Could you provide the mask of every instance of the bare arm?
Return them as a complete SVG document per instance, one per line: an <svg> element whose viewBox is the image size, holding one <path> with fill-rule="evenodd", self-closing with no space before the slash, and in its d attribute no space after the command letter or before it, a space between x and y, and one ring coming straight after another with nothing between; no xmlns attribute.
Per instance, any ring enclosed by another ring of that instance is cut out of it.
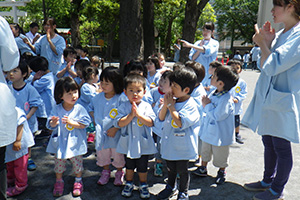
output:
<svg viewBox="0 0 300 200"><path fill-rule="evenodd" d="M26 116L27 120L29 120L36 111L38 108L39 107L32 107L29 112Z"/></svg>
<svg viewBox="0 0 300 200"><path fill-rule="evenodd" d="M20 125L17 127L17 135L16 140L13 144L13 150L15 151L19 151L21 148L21 141L23 133L23 125L24 124Z"/></svg>

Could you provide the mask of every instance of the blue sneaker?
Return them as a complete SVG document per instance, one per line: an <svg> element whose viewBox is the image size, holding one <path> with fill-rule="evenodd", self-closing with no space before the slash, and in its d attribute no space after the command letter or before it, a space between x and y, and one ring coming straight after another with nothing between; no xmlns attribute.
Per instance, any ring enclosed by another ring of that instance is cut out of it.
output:
<svg viewBox="0 0 300 200"><path fill-rule="evenodd" d="M140 198L145 199L149 199L150 198L150 194L148 189L148 185L147 184L143 184L139 186L140 196Z"/></svg>
<svg viewBox="0 0 300 200"><path fill-rule="evenodd" d="M29 171L33 171L36 170L36 166L34 162L30 157L28 160L27 170L28 169Z"/></svg>
<svg viewBox="0 0 300 200"><path fill-rule="evenodd" d="M253 200L283 200L283 194L279 194L275 195L269 190L271 189L269 189L265 191L257 194L253 197Z"/></svg>
<svg viewBox="0 0 300 200"><path fill-rule="evenodd" d="M249 191L259 192L259 191L261 192L266 190L270 188L271 186L271 184L267 184L264 186L263 186L261 181L259 181L255 182L246 184L244 184L244 188Z"/></svg>
<svg viewBox="0 0 300 200"><path fill-rule="evenodd" d="M133 183L130 183L126 182L125 186L122 191L121 195L125 197L131 197L132 196L132 192L134 187L133 188Z"/></svg>

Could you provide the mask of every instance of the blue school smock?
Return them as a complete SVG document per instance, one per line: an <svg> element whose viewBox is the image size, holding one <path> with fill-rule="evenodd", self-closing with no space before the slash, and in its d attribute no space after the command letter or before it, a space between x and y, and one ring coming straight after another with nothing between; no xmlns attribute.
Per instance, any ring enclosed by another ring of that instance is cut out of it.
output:
<svg viewBox="0 0 300 200"><path fill-rule="evenodd" d="M179 115L181 119L182 127L180 128L178 127L172 118L170 113L168 110L163 123L163 128L161 134L161 154L163 159L170 160L183 160L198 159L198 135L200 127L200 121L199 123L200 116L197 107L196 102L193 98L189 98L187 101L175 103L175 108Z"/></svg>
<svg viewBox="0 0 300 200"><path fill-rule="evenodd" d="M160 76L161 78L161 73L160 73L156 71L156 73L152 76L151 77L149 72L148 71L147 79L149 83L149 88L151 85L157 87L159 82Z"/></svg>
<svg viewBox="0 0 300 200"><path fill-rule="evenodd" d="M94 118L96 126L96 138L95 149L98 150L106 149L111 148L116 148L120 137L120 130L116 133L115 137L108 137L106 133L107 130L113 127L114 127L114 120L117 116L119 111L118 112L118 108L120 103L120 98L119 100L120 95L116 94L111 99L107 100L105 97L105 93L102 92L98 94L93 98L92 98L91 102L88 107L88 112L94 111Z"/></svg>
<svg viewBox="0 0 300 200"><path fill-rule="evenodd" d="M300 106L300 54L300 26L299 23L284 34L282 30L277 33L272 44L271 53L261 68L261 74L257 82L253 97L243 118L242 123L250 128L254 131L258 130L258 135L270 135L276 137L282 138L295 143L299 143L299 134L300 130L299 123L300 114L299 110ZM260 65L260 58L256 64Z"/></svg>
<svg viewBox="0 0 300 200"><path fill-rule="evenodd" d="M126 126L121 128L121 135L117 147L116 151L119 153L124 154L129 158L133 159L137 159L144 155L151 155L157 152L154 141L152 135L152 128L144 125L139 121L137 117L134 117L130 123ZM114 124L115 127L119 127L118 122L121 118L127 116L131 111L132 106L129 100L121 104L118 109L118 115L115 119ZM150 104L146 103L148 102L141 101L138 107L139 113L151 118L154 122L155 115Z"/></svg>
<svg viewBox="0 0 300 200"><path fill-rule="evenodd" d="M159 89L159 87L154 87L156 88L151 89L149 93L146 94L143 98L143 100L150 104L151 105L157 102L157 100L158 102L160 98L163 98L163 94Z"/></svg>
<svg viewBox="0 0 300 200"><path fill-rule="evenodd" d="M61 71L66 67L68 63L67 62L63 62L62 64L58 69L55 75L56 75L56 76L58 79L57 74L57 73ZM72 77L68 71L64 72L66 73L60 78L64 77L68 77L66 76ZM74 64L73 66L72 64L71 69L73 72L76 72ZM75 78L74 80L76 81Z"/></svg>
<svg viewBox="0 0 300 200"><path fill-rule="evenodd" d="M39 79L34 81L33 84L33 85L35 88L39 93L45 105L47 117L48 116L51 114L52 107L53 108L56 104L54 97L54 88L55 86L54 77L52 73L48 73L44 75Z"/></svg>
<svg viewBox="0 0 300 200"><path fill-rule="evenodd" d="M77 102L77 103L81 104L84 108L87 108L91 101L93 97L95 97L97 94L97 86L93 84L94 85L92 85L88 83L84 83L81 88L80 91L81 95L80 93L80 97Z"/></svg>
<svg viewBox="0 0 300 200"><path fill-rule="evenodd" d="M205 51L204 53L200 53L198 57L194 60L197 62L201 64L205 67L205 77L202 82L206 84L207 80L210 76L208 72L209 66L209 65L212 61L216 60L218 52L219 46L219 42L216 40L212 38L209 40L204 42L203 49L204 47ZM192 56L198 51L192 47L189 54L189 59L192 60ZM199 40L193 45L199 46L201 40Z"/></svg>
<svg viewBox="0 0 300 200"><path fill-rule="evenodd" d="M20 90L13 89L13 94L16 99L16 106L22 109L25 113L27 115L32 107L37 107L44 106L43 100L35 88L30 84L25 84L25 86ZM32 133L36 132L38 129L38 124L36 116L36 113L34 113L28 121L29 127Z"/></svg>
<svg viewBox="0 0 300 200"><path fill-rule="evenodd" d="M32 54L33 56L37 56L36 55L26 43L24 43L23 38L28 38L25 35L21 34L17 37L15 37L15 40L21 55L22 55L27 52Z"/></svg>
<svg viewBox="0 0 300 200"><path fill-rule="evenodd" d="M28 152L28 148L34 146L35 143L34 140L32 132L31 132L28 124L26 119L26 115L23 110L17 107L16 106L17 114L17 124L18 126L23 124L23 131L21 141L21 149L18 151L14 151L13 148L13 144L8 145L6 148L5 161L7 163L16 160L21 157L27 154ZM15 131L15 134L17 134L17 131Z"/></svg>
<svg viewBox="0 0 300 200"><path fill-rule="evenodd" d="M200 116L200 122L202 121L203 113L202 101L202 97L207 95L207 94L204 88L202 83L200 83L197 87L196 86L191 94L191 97L193 97L197 104L197 106Z"/></svg>
<svg viewBox="0 0 300 200"><path fill-rule="evenodd" d="M213 91L209 96L211 102L205 106L204 111L207 115L203 118L203 122L201 128L200 139L205 142L215 146L226 146L232 144L234 141L234 132L235 128L234 123L234 103L231 96L229 92L226 93L220 96L218 95L214 95L215 91Z"/></svg>
<svg viewBox="0 0 300 200"><path fill-rule="evenodd" d="M79 104L75 104L73 108L69 111L66 111L63 107L61 102L52 109L51 115L48 119L47 124L47 128L53 131L51 136L47 147L46 152L56 154L56 158L61 159L67 159L87 153L87 143L86 132L85 128L79 129L73 127L62 123L61 119L65 116L68 116L68 118L75 121L87 126L90 124L91 120L85 108ZM59 124L54 128L50 126L50 121L52 116L59 116ZM58 137L58 141L57 146L53 145L54 137Z"/></svg>
<svg viewBox="0 0 300 200"><path fill-rule="evenodd" d="M238 100L238 103L234 103L235 109L234 115L241 115L243 111L242 106L243 102L247 95L247 85L245 81L242 79L240 77L236 85L229 91L232 97Z"/></svg>
<svg viewBox="0 0 300 200"><path fill-rule="evenodd" d="M34 44L35 50L36 48L36 54L39 54L47 59L49 63L49 69L54 75L56 74L59 67L62 63L62 59L63 51L66 47L66 43L63 37L57 34L56 34L54 38L51 39L52 42L56 48L57 55L53 52L47 39L47 36L45 35L41 36L39 40Z"/></svg>

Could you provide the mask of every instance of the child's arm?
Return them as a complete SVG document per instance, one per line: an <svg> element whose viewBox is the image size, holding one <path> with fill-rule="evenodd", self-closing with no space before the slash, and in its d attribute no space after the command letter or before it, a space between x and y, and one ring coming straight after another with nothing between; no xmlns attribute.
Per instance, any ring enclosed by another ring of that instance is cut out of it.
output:
<svg viewBox="0 0 300 200"><path fill-rule="evenodd" d="M169 93L165 95L165 101L167 105L167 107L170 113L172 118L179 128L183 127L182 126L181 118L180 118L179 114L175 108L175 100L173 99L173 95L170 93Z"/></svg>
<svg viewBox="0 0 300 200"><path fill-rule="evenodd" d="M158 116L160 121L164 121L167 113L168 107L167 108L168 104L166 100L168 94L169 96L169 93L167 93L166 95L165 93L162 103L163 103L162 106L161 110L159 112Z"/></svg>
<svg viewBox="0 0 300 200"><path fill-rule="evenodd" d="M118 122L118 126L120 127L124 127L128 125L132 120L135 116L134 115L132 111L129 113L129 114L121 118Z"/></svg>
<svg viewBox="0 0 300 200"><path fill-rule="evenodd" d="M111 137L115 137L116 134L119 129L120 128L113 127L109 129L106 131L107 136Z"/></svg>
<svg viewBox="0 0 300 200"><path fill-rule="evenodd" d="M50 127L55 128L59 123L59 117L55 116L52 116L50 121L49 122Z"/></svg>
<svg viewBox="0 0 300 200"><path fill-rule="evenodd" d="M62 123L64 124L68 124L75 128L79 129L83 129L87 126L79 122L74 121L68 118L68 116L64 116L62 119Z"/></svg>
<svg viewBox="0 0 300 200"><path fill-rule="evenodd" d="M29 112L26 116L27 120L29 120L36 111L38 108L39 107L32 107Z"/></svg>
<svg viewBox="0 0 300 200"><path fill-rule="evenodd" d="M17 135L16 140L13 144L13 150L15 151L19 151L21 148L21 141L23 133L23 124L22 124L18 126L17 129Z"/></svg>
<svg viewBox="0 0 300 200"><path fill-rule="evenodd" d="M140 121L140 122L149 127L152 127L154 125L153 121L150 117L143 115L138 112L138 110L137 106L135 102L133 102L132 105L132 110L134 114Z"/></svg>
<svg viewBox="0 0 300 200"><path fill-rule="evenodd" d="M56 73L58 74L56 74L57 78L59 78L63 77L63 75L68 71L67 67L68 69L69 62L63 69Z"/></svg>
<svg viewBox="0 0 300 200"><path fill-rule="evenodd" d="M34 45L30 43L30 42L27 37L24 37L23 40L23 42L29 46L34 53L36 53L36 49Z"/></svg>

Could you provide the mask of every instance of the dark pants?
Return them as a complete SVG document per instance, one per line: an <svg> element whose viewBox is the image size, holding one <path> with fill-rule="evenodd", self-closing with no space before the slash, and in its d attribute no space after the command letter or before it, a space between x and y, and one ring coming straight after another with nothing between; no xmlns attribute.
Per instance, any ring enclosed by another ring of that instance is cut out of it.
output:
<svg viewBox="0 0 300 200"><path fill-rule="evenodd" d="M188 165L189 161L187 160L172 161L166 160L168 171L168 184L173 188L175 187L177 174L179 174L180 180L179 188L179 192L187 193L188 191L189 186L190 178L188 170Z"/></svg>
<svg viewBox="0 0 300 200"><path fill-rule="evenodd" d="M5 180L7 180L5 160L5 155L6 147L0 147L0 200L6 200L7 181Z"/></svg>
<svg viewBox="0 0 300 200"><path fill-rule="evenodd" d="M265 165L263 182L268 183L272 183L271 187L274 191L278 193L282 193L283 189L289 178L293 163L292 153L290 141L281 138L265 135L267 136L262 136L262 140L265 148L264 155L264 165Z"/></svg>
<svg viewBox="0 0 300 200"><path fill-rule="evenodd" d="M126 157L126 154L125 156L125 163L126 163L125 165L126 169L133 170L136 168L137 170L137 172L142 173L146 173L148 170L148 163L149 155L143 155L139 158L137 159L133 159Z"/></svg>

